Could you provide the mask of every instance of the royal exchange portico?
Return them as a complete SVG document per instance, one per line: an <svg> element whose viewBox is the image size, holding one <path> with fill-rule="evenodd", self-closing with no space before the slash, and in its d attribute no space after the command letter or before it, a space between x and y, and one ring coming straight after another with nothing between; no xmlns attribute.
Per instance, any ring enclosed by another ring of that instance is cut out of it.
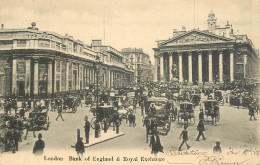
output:
<svg viewBox="0 0 260 165"><path fill-rule="evenodd" d="M258 57L250 41L244 36L236 36L236 39L232 38L228 38L211 33L198 30L191 30L168 40L158 41L158 47L153 49L155 58L155 81L168 81L174 79L180 82L186 82L192 84L197 83L201 84L205 82L211 83L218 82L231 82L238 79L254 77L257 71L258 63Z"/></svg>

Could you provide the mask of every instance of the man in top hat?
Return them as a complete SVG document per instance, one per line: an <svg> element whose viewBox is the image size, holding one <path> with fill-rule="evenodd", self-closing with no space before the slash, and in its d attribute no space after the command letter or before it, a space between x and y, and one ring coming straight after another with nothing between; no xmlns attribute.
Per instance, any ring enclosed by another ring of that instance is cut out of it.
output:
<svg viewBox="0 0 260 165"><path fill-rule="evenodd" d="M85 127L85 132L86 144L90 143L89 142L89 138L90 126L90 122L88 120L88 116L85 116L85 124L84 129Z"/></svg>
<svg viewBox="0 0 260 165"><path fill-rule="evenodd" d="M201 119L198 124L197 129L199 132L198 136L197 137L196 141L199 141L200 136L204 137L203 138L203 140L207 140L206 139L204 136L203 131L205 131L205 129L204 124L202 119Z"/></svg>
<svg viewBox="0 0 260 165"><path fill-rule="evenodd" d="M33 150L33 153L36 155L42 155L43 151L43 150L45 147L45 143L42 139L42 135L40 132L38 135L38 139L35 143Z"/></svg>
<svg viewBox="0 0 260 165"><path fill-rule="evenodd" d="M204 115L202 107L200 110L199 116L199 120L204 120Z"/></svg>

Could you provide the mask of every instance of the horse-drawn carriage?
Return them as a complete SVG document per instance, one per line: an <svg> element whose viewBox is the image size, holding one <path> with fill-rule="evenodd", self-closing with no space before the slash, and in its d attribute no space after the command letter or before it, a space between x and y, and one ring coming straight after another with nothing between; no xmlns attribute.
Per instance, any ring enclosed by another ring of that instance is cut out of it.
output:
<svg viewBox="0 0 260 165"><path fill-rule="evenodd" d="M44 109L40 110L35 110L29 113L29 118L33 119L34 123L34 127L33 125L35 131L44 129L47 130L48 130L50 124L50 120L48 114L48 109Z"/></svg>
<svg viewBox="0 0 260 165"><path fill-rule="evenodd" d="M215 90L214 93L214 97L217 102L218 100L218 103L224 105L224 92L220 90Z"/></svg>
<svg viewBox="0 0 260 165"><path fill-rule="evenodd" d="M23 120L19 118L15 115L11 115L5 114L0 117L0 153L5 152L3 151L7 152L10 151L15 152L17 148L16 147L16 142L20 141L22 136L24 127L23 126Z"/></svg>
<svg viewBox="0 0 260 165"><path fill-rule="evenodd" d="M71 110L72 113L75 113L77 111L77 107L81 104L81 100L80 97L73 96L69 96L69 97L64 98L63 105L63 109L66 113L68 111L66 110Z"/></svg>
<svg viewBox="0 0 260 165"><path fill-rule="evenodd" d="M230 101L230 105L235 106L240 106L240 98L241 100L240 95L238 92L231 92L229 100Z"/></svg>
<svg viewBox="0 0 260 165"><path fill-rule="evenodd" d="M191 102L183 102L179 104L179 110L177 116L179 125L181 123L187 124L191 123L189 124L195 124L195 119L193 105Z"/></svg>
<svg viewBox="0 0 260 165"><path fill-rule="evenodd" d="M209 118L210 116L211 118L212 124L216 123L215 124L217 123L215 122L219 122L220 118L219 106L217 101L215 100L208 100L204 102L204 113L206 117L205 121L208 121L206 122L210 121Z"/></svg>
<svg viewBox="0 0 260 165"><path fill-rule="evenodd" d="M96 122L100 122L101 124L102 129L107 128L110 126L114 127L115 126L115 122L119 119L120 120L119 114L118 113L114 108L112 105L106 105L102 106L98 106L93 112L94 117L91 120L91 126L94 130Z"/></svg>
<svg viewBox="0 0 260 165"><path fill-rule="evenodd" d="M148 106L150 107L149 110L149 114L150 114L148 119L149 121L149 118L153 120L156 126L157 131L161 134L163 134L167 135L170 130L171 124L171 119L170 114L169 103L167 98L159 97L152 97L147 100ZM146 121L143 120L144 124L149 124L144 122ZM151 128L150 130L152 130Z"/></svg>
<svg viewBox="0 0 260 165"><path fill-rule="evenodd" d="M201 98L201 95L199 94L191 94L191 100L193 104L194 108L196 107L194 106L198 106L200 102Z"/></svg>

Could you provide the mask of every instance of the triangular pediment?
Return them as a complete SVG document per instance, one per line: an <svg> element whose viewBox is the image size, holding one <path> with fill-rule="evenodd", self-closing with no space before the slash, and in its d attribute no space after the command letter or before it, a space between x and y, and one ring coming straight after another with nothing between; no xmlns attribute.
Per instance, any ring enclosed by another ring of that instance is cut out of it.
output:
<svg viewBox="0 0 260 165"><path fill-rule="evenodd" d="M162 46L167 46L180 45L193 44L197 44L214 43L220 43L225 42L232 41L232 39L220 36L218 36L214 34L206 32L204 32L197 30L192 30L190 31L185 33L177 36L173 38L168 40L161 43L159 44Z"/></svg>

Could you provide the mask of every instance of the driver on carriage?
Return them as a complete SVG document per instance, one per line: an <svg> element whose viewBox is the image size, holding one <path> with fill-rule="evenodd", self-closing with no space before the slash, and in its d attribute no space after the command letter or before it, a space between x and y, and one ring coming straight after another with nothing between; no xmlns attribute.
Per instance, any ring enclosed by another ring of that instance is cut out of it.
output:
<svg viewBox="0 0 260 165"><path fill-rule="evenodd" d="M149 113L154 114L156 114L156 108L154 103L152 103L149 108Z"/></svg>

